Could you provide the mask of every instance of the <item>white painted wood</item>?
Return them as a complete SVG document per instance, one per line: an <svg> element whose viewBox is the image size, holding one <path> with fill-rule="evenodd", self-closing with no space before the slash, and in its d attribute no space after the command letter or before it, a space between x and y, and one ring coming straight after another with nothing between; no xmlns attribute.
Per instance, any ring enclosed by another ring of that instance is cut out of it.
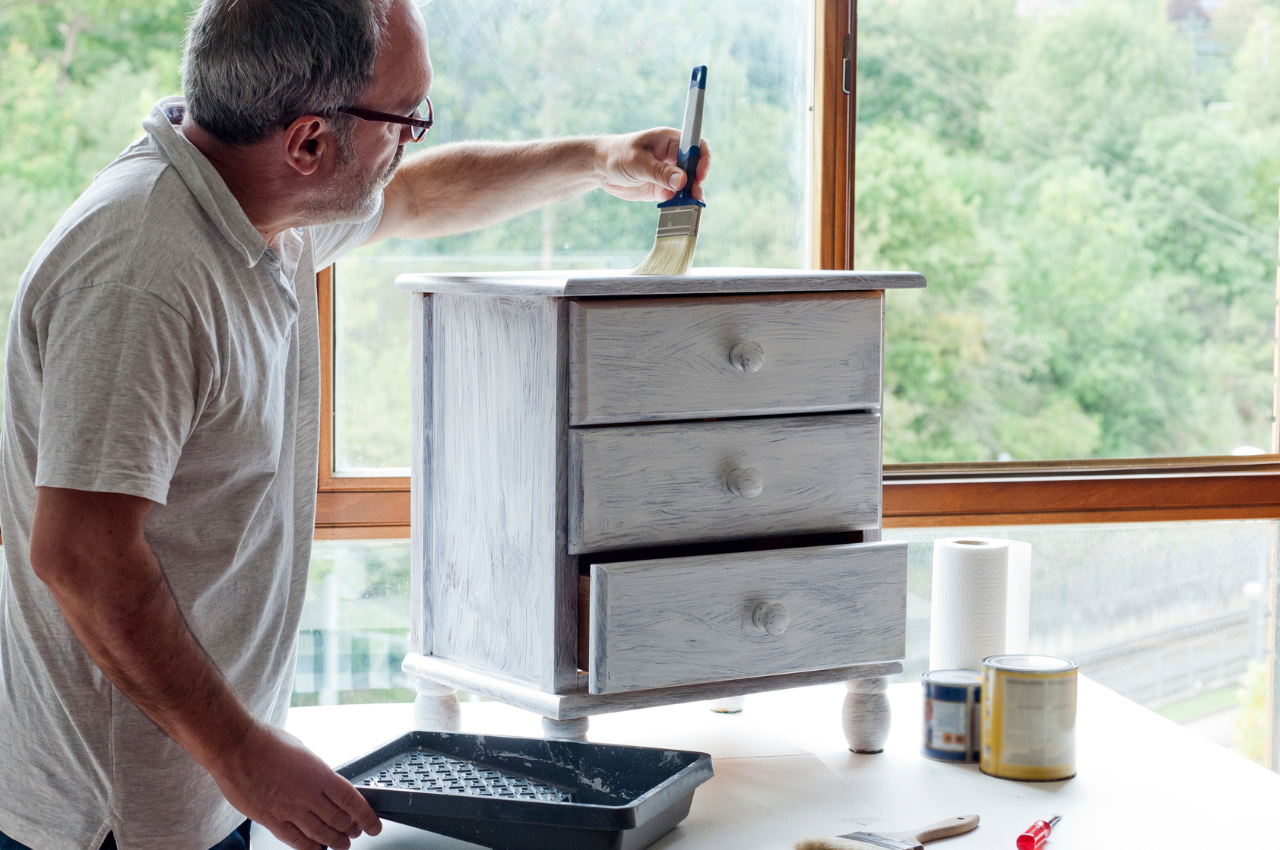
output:
<svg viewBox="0 0 1280 850"><path fill-rule="evenodd" d="M737 714L744 711L746 696L739 696L710 701L710 711L721 714Z"/></svg>
<svg viewBox="0 0 1280 850"><path fill-rule="evenodd" d="M563 720L546 717L541 719L543 734L546 739L561 740L586 741L589 727L589 717L572 718Z"/></svg>
<svg viewBox="0 0 1280 850"><path fill-rule="evenodd" d="M411 675L447 684L472 694L508 704L535 714L556 719L590 716L651 707L724 698L806 686L842 682L859 677L881 677L902 673L900 661L853 665L826 670L818 670L623 693L596 695L587 692L584 675L581 689L564 693L549 693L536 687L452 661L411 653L403 660L402 669Z"/></svg>
<svg viewBox="0 0 1280 850"><path fill-rule="evenodd" d="M792 417L601 428L572 429L572 469L569 490L569 548L574 554L634 547L815 532L828 532L878 526L880 521L881 473L879 462L880 419L878 414L849 414L830 416ZM735 470L755 469L762 478L762 490L749 499L734 492L728 476Z"/></svg>
<svg viewBox="0 0 1280 850"><path fill-rule="evenodd" d="M396 277L396 287L404 291L523 297L601 297L671 295L717 295L759 292L804 292L846 290L877 290L925 287L925 277L915 272L840 271L721 268L697 268L682 276L635 276L626 271L603 270L406 274Z"/></svg>
<svg viewBox="0 0 1280 850"><path fill-rule="evenodd" d="M762 551L592 565L590 691L598 694L667 687L899 659L905 654L906 543L891 542ZM761 603L786 605L790 623L782 635L769 635L753 623L752 614Z"/></svg>
<svg viewBox="0 0 1280 850"><path fill-rule="evenodd" d="M433 295L432 423L426 468L432 493L426 550L425 608L429 613L432 654L461 661L553 690L559 682L576 680L574 633L559 627L559 616L573 612L578 576L566 549L564 533L566 417L563 391L565 304L555 300Z"/></svg>
<svg viewBox="0 0 1280 850"><path fill-rule="evenodd" d="M757 605L752 614L752 621L754 625L766 634L773 636L778 636L784 634L790 624L790 614L785 606L780 603L762 603Z"/></svg>
<svg viewBox="0 0 1280 850"><path fill-rule="evenodd" d="M861 754L875 754L882 753L891 728L891 709L887 696L888 678L874 677L847 681L847 692L842 709L842 726L850 751Z"/></svg>
<svg viewBox="0 0 1280 850"><path fill-rule="evenodd" d="M728 489L735 494L746 499L754 499L763 492L764 480L762 473L758 469L752 468L733 469L726 478Z"/></svg>
<svg viewBox="0 0 1280 850"><path fill-rule="evenodd" d="M414 728L426 731L437 731L456 732L461 730L461 715L459 701L454 687L419 678L415 683L417 693L413 707Z"/></svg>
<svg viewBox="0 0 1280 850"><path fill-rule="evenodd" d="M741 371L749 373L755 373L765 366L765 353L763 347L754 341L748 341L734 344L729 352L729 359L733 366Z"/></svg>
<svg viewBox="0 0 1280 850"><path fill-rule="evenodd" d="M730 416L766 415L879 408L881 393L881 292L831 292L703 298L628 299L574 302L570 311L573 333L570 373L570 424L576 426Z"/></svg>
<svg viewBox="0 0 1280 850"><path fill-rule="evenodd" d="M411 531L410 588L410 646L413 651L422 654L430 654L431 617L428 605L429 595L425 589L429 569L426 543L431 537L430 486L433 478L430 463L432 376L430 361L432 342L431 295L415 294L410 298L411 350L411 461L410 500Z"/></svg>

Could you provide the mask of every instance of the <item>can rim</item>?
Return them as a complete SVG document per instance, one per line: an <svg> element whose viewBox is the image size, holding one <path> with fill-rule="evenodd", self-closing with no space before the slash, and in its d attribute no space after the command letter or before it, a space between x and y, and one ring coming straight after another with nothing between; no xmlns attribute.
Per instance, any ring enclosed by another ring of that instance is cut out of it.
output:
<svg viewBox="0 0 1280 850"><path fill-rule="evenodd" d="M990 656L983 661L983 667L997 670L1032 673L1056 673L1067 672L1078 669L1078 664L1070 660L1052 656L1035 654L1005 654Z"/></svg>
<svg viewBox="0 0 1280 850"><path fill-rule="evenodd" d="M942 670L931 670L920 675L922 683L959 687L981 684L981 671L964 669L946 669ZM963 674L963 676L954 676L949 679L941 678L948 674Z"/></svg>

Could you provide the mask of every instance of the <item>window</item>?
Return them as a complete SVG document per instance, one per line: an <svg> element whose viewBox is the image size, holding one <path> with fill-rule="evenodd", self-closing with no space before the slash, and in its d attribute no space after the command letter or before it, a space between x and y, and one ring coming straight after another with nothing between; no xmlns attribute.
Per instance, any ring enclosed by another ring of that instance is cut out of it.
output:
<svg viewBox="0 0 1280 850"><path fill-rule="evenodd" d="M860 2L855 261L862 268L911 267L926 273L931 287L892 298L888 311L885 454L888 462L942 462L1262 454L1272 449L1277 194L1280 183L1275 85L1280 66L1268 59L1267 40L1280 8L1255 0L1190 0L1165 4L1136 0L864 0Z"/></svg>
<svg viewBox="0 0 1280 850"><path fill-rule="evenodd" d="M792 0L753 0L685 5L646 0L622 4L575 0L438 0L422 8L431 34L437 121L421 147L472 139L508 140L563 135L634 131L660 125L680 125L690 67L710 66L704 132L713 150L716 178L702 226L696 264L707 266L805 267L809 263L810 107L814 65L812 7ZM476 233L427 241L396 240L362 249L336 264L333 469L340 475L407 475L409 403L407 296L393 289L395 275L406 272L549 268L630 268L653 246L657 215L654 205L626 202L599 191Z"/></svg>

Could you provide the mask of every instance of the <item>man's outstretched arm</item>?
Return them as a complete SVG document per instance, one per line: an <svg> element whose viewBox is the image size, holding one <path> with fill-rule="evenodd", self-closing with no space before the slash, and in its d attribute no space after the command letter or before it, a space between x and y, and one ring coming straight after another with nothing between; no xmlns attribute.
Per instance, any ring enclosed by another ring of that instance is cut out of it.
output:
<svg viewBox="0 0 1280 850"><path fill-rule="evenodd" d="M115 686L209 771L231 804L296 850L315 850L324 846L345 849L361 831L377 834L382 824L355 788L295 739L280 730L255 720L240 703L186 624L161 567L143 535L143 522L155 503L135 496L43 487L38 490L30 553L33 569L49 589L78 639Z"/></svg>
<svg viewBox="0 0 1280 850"><path fill-rule="evenodd" d="M405 161L385 190L385 203L381 223L366 242L374 242L391 237L418 238L438 237L479 229L599 187L626 200L659 202L670 198L687 180L676 164L679 150L679 132L668 127L624 135L565 138L513 143L467 142L438 146ZM701 199L701 184L710 165L710 152L704 140L693 195Z"/></svg>

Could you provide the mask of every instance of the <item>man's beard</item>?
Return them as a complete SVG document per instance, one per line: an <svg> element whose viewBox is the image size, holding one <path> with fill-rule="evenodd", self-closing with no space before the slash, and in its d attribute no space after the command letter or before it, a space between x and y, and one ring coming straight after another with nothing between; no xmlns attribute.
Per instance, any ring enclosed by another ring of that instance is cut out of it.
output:
<svg viewBox="0 0 1280 850"><path fill-rule="evenodd" d="M372 217L378 208L382 190L392 179L404 155L405 145L399 145L391 163L381 173L374 175L363 173L349 141L338 135L336 139L339 166L333 182L327 189L323 197L315 200L308 210L309 224L325 224L343 222L363 222Z"/></svg>

